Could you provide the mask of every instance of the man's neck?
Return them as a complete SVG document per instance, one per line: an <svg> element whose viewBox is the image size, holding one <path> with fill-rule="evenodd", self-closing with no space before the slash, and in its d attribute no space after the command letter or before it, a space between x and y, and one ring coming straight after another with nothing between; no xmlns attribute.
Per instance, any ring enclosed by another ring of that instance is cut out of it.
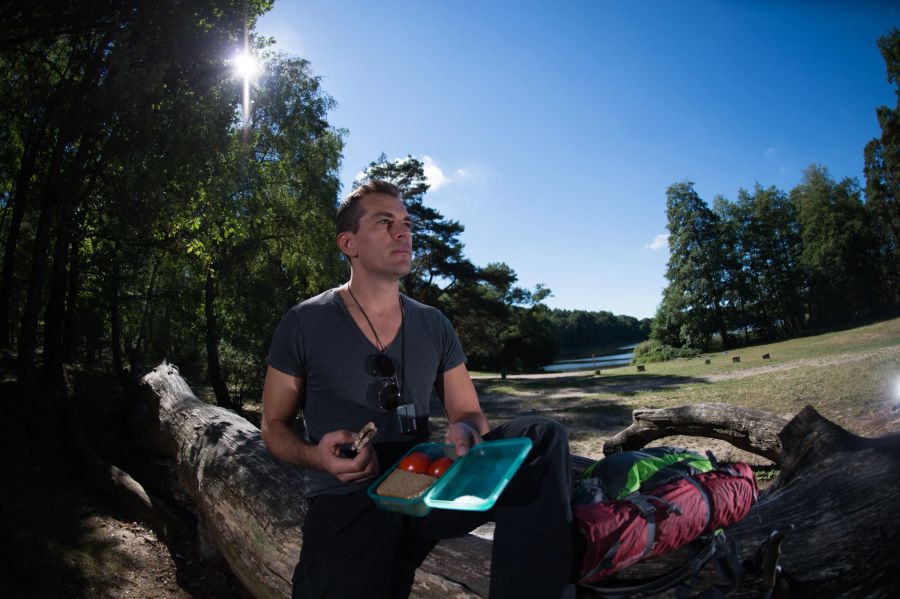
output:
<svg viewBox="0 0 900 599"><path fill-rule="evenodd" d="M366 311L378 314L394 310L399 304L399 280L393 279L366 277L351 272L351 277L346 286L350 288L355 299L364 307Z"/></svg>

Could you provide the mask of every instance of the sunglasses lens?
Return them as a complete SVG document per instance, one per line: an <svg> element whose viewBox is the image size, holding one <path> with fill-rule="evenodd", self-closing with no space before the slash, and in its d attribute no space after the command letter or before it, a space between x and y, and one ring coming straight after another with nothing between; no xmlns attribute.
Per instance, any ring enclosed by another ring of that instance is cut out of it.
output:
<svg viewBox="0 0 900 599"><path fill-rule="evenodd" d="M397 408L400 402L400 392L397 384L389 382L382 387L379 393L380 404L382 409L388 410Z"/></svg>
<svg viewBox="0 0 900 599"><path fill-rule="evenodd" d="M381 378L389 378L395 376L395 369L392 360L385 354L380 353L369 356L367 363L367 367L370 375Z"/></svg>

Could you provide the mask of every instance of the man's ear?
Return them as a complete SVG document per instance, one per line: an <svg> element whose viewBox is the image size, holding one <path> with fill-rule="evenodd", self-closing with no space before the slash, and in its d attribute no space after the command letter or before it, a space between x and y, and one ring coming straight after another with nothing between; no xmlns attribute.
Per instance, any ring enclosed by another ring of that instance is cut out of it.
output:
<svg viewBox="0 0 900 599"><path fill-rule="evenodd" d="M349 258L358 256L355 245L355 236L350 232L345 231L338 234L337 237L337 244L341 252Z"/></svg>

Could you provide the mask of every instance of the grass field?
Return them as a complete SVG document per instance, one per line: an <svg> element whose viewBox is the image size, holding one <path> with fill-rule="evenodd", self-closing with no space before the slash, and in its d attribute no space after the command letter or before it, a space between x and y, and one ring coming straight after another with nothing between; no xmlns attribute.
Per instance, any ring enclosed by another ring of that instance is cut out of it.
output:
<svg viewBox="0 0 900 599"><path fill-rule="evenodd" d="M730 351L645 366L645 373L632 366L605 369L599 374L590 371L563 375L533 375L511 376L504 380L498 376L480 372L474 379L484 408L492 420L500 421L524 413L546 414L568 425L573 453L599 458L604 440L630 424L633 409L669 407L697 403L728 403L791 417L807 404L854 433L874 437L900 428L900 319L892 319L863 327ZM677 439L664 441L729 453L718 441ZM736 453L734 457L748 458Z"/></svg>

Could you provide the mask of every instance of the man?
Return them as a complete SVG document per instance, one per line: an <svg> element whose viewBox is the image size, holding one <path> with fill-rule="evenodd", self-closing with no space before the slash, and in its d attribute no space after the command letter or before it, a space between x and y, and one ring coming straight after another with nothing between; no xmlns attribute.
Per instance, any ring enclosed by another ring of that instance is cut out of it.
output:
<svg viewBox="0 0 900 599"><path fill-rule="evenodd" d="M262 436L268 448L276 457L304 468L309 509L305 523L301 555L293 577L295 598L407 598L418 566L439 539L462 535L492 518L496 522L491 571L490 597L550 599L573 596L574 538L569 500L571 478L565 429L544 418L520 418L491 430L465 366L465 356L451 324L440 312L400 294L399 279L410 272L412 256L412 222L396 186L375 179L352 191L337 210L337 244L352 266L350 282L301 303L288 311L274 333L263 395ZM412 445L427 439L431 391L435 389L450 422L447 439L461 456L484 439L529 436L535 445L491 512L438 510L420 519L379 509L365 491L382 469L389 468ZM379 428L373 443L354 456L345 452L359 429L370 420ZM305 439L297 435L292 421L301 410L306 428Z"/></svg>

